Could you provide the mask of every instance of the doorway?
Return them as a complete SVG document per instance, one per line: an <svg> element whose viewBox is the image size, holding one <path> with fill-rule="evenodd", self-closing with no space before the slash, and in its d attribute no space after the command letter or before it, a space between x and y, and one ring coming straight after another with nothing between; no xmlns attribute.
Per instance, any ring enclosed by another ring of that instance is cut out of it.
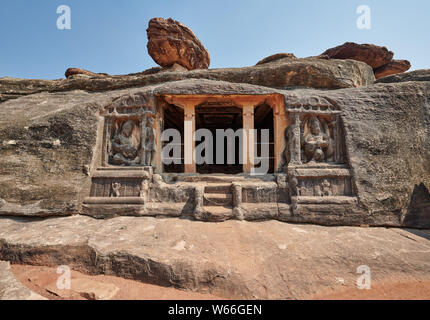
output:
<svg viewBox="0 0 430 320"><path fill-rule="evenodd" d="M243 166L240 162L240 156L241 152L239 142L239 137L234 138L234 149L230 149L225 138L223 142L224 147L224 157L223 161L216 161L222 159L222 154L217 155L217 141L220 145L222 142L217 140L217 129L226 130L231 129L236 133L238 129L242 129L243 123L242 109L235 106L201 105L196 107L195 111L196 119L196 131L200 129L206 129L211 132L213 139L212 147L209 145L201 155L205 158L205 152L212 152L213 163L211 164L205 163L196 165L197 174L212 174L216 173L220 174L237 174L243 172ZM228 164L228 157L230 153L231 159L233 163ZM201 141L196 142L196 145L202 143L204 139Z"/></svg>

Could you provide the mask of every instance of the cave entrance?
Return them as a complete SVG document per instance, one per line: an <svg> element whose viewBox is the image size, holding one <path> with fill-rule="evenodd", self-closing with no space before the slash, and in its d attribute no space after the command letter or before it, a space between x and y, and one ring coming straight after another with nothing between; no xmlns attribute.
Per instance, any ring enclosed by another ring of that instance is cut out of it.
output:
<svg viewBox="0 0 430 320"><path fill-rule="evenodd" d="M169 157L177 161L175 162L177 163L163 164L163 172L168 173L184 173L184 109L172 104L166 104L163 111L164 119L164 130L173 129L178 130L180 134L181 139L180 143L181 151L180 156L177 160L173 156L173 154L169 154ZM167 144L174 145L173 137L168 141L163 141L163 149Z"/></svg>
<svg viewBox="0 0 430 320"><path fill-rule="evenodd" d="M212 152L213 163L196 164L196 172L200 174L212 174L216 173L229 174L237 174L243 172L243 165L240 161L240 154L242 153L239 142L239 137L235 136L232 150L225 137L217 136L217 129L226 130L231 129L235 133L243 127L243 123L242 108L234 106L213 106L203 105L195 107L196 131L202 129L206 129L210 132L213 139L212 143L208 144L204 151L200 154L204 157L206 151ZM223 161L218 161L222 158L222 154L216 154L222 150L216 147L223 143L224 154ZM196 141L196 146L202 143L206 138L202 138L200 141ZM216 141L221 138L224 141ZM227 160L230 153L230 161Z"/></svg>

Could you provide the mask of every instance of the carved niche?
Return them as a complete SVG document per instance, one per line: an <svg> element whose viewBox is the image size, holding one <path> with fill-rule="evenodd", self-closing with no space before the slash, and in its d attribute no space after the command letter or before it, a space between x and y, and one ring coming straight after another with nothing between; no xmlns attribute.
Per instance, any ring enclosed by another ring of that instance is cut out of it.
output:
<svg viewBox="0 0 430 320"><path fill-rule="evenodd" d="M355 194L352 183L350 170L346 160L346 150L344 130L339 109L324 99L315 99L307 104L301 102L287 107L290 123L285 132L286 147L284 152L285 164L284 169L288 177L288 188L290 196L296 199L307 198L325 198L331 202L333 197L351 197ZM325 201L321 199L316 201Z"/></svg>
<svg viewBox="0 0 430 320"><path fill-rule="evenodd" d="M302 114L296 113L290 115L290 124L285 133L286 147L284 153L284 157L286 164L299 165L303 164L334 163L340 164L345 162L345 153L343 129L341 123L340 117L337 113L332 115L328 114L319 115L313 114Z"/></svg>
<svg viewBox="0 0 430 320"><path fill-rule="evenodd" d="M154 100L141 94L130 95L121 97L113 101L113 103L105 109L105 133L104 164L118 166L153 166L156 147L156 136L154 126L155 121L154 106Z"/></svg>

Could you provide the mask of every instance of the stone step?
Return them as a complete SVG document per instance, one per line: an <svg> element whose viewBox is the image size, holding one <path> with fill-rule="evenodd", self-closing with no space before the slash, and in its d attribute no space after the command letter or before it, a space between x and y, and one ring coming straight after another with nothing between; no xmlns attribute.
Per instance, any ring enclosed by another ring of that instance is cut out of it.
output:
<svg viewBox="0 0 430 320"><path fill-rule="evenodd" d="M185 174L177 174L175 176L177 182L191 182L220 183L246 182L253 182L257 183L275 181L275 176L273 175L259 176L259 177L248 175L221 174L191 174L193 175Z"/></svg>
<svg viewBox="0 0 430 320"><path fill-rule="evenodd" d="M205 193L204 196L204 205L211 206L224 206L232 203L232 196L231 194L219 193Z"/></svg>
<svg viewBox="0 0 430 320"><path fill-rule="evenodd" d="M214 222L219 222L227 220L232 218L233 216L233 211L231 207L225 206L204 206L203 209L204 209L207 221Z"/></svg>
<svg viewBox="0 0 430 320"><path fill-rule="evenodd" d="M223 183L231 183L235 181L243 181L247 179L244 176L236 175L210 174L212 175L200 175L182 176L178 176L177 181L192 182Z"/></svg>
<svg viewBox="0 0 430 320"><path fill-rule="evenodd" d="M215 193L213 194L220 193L224 193L222 194L228 193L226 194L231 193L231 183L222 183L214 184L210 183L206 185L205 186L205 193Z"/></svg>

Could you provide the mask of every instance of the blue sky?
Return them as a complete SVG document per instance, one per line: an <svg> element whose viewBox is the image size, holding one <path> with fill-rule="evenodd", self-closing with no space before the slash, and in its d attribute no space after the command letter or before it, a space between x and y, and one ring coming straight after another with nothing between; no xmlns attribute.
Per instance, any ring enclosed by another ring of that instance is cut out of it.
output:
<svg viewBox="0 0 430 320"><path fill-rule="evenodd" d="M209 51L211 56L211 68L252 66L259 60L269 55L280 52L291 52L300 57L320 54L326 49L348 41L384 45L394 52L397 59L408 59L412 64L412 70L430 68L430 43L429 39L430 23L430 0L324 0L181 0L87 0L2 0L0 6L0 76L48 79L63 78L67 67L79 67L93 71L114 74L124 74L141 71L157 65L147 53L146 28L151 17L175 18L190 27ZM68 5L71 9L72 30L58 30L56 26L57 16L56 10L59 5ZM356 25L358 15L355 11L359 5L368 5L371 9L371 30L359 30Z"/></svg>

